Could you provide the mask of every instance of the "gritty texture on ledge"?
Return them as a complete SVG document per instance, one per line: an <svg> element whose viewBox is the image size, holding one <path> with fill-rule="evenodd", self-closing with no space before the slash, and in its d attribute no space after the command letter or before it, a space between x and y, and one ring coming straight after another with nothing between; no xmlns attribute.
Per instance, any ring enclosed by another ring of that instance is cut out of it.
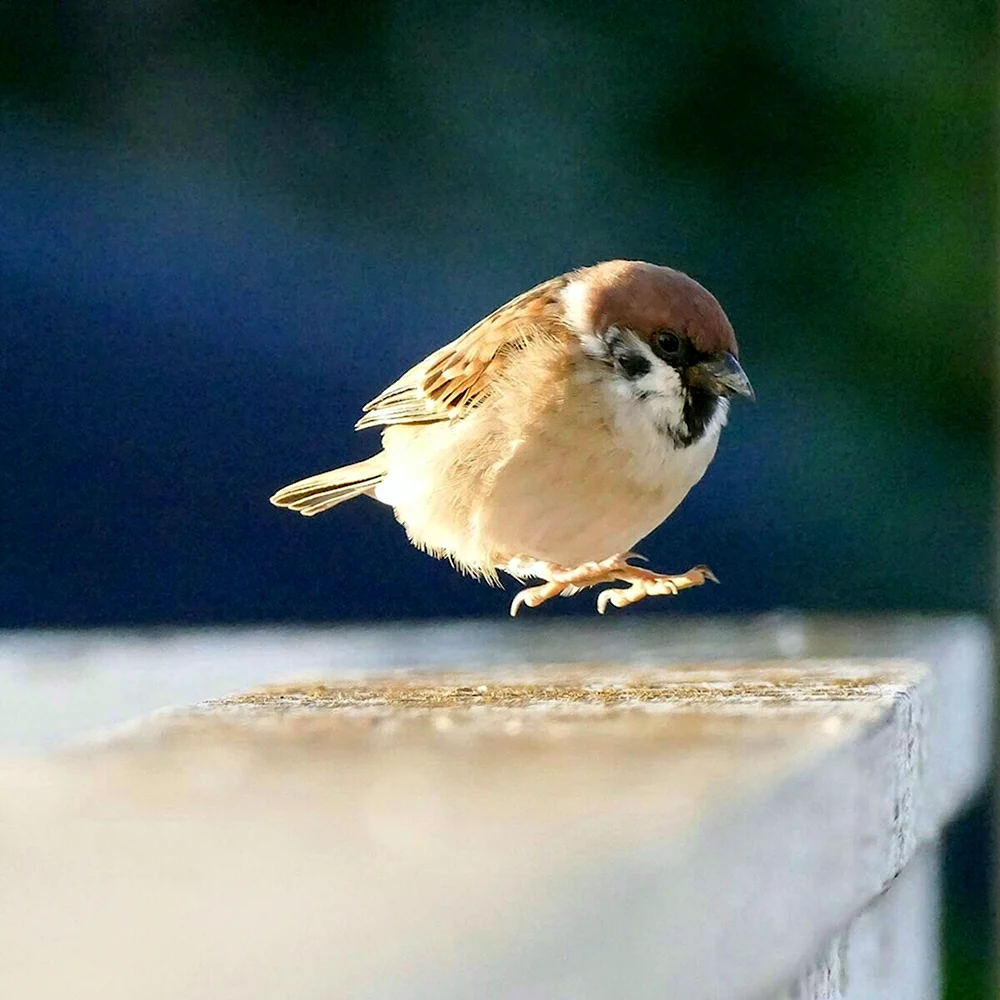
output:
<svg viewBox="0 0 1000 1000"><path fill-rule="evenodd" d="M894 661L861 665L824 661L811 664L807 661L790 668L786 663L741 664L738 672L680 665L669 670L617 671L611 666L572 667L554 665L544 672L524 670L524 676L483 679L482 674L395 674L356 681L271 685L209 702L205 707L215 711L228 708L254 708L276 712L296 710L472 708L476 707L521 708L536 706L576 705L593 708L772 703L801 704L805 702L855 700L889 695L909 678L906 666Z"/></svg>

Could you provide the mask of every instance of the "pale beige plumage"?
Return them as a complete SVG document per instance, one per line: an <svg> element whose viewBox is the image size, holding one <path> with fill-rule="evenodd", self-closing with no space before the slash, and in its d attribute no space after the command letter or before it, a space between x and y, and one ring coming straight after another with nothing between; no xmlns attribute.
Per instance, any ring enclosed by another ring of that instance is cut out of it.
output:
<svg viewBox="0 0 1000 1000"><path fill-rule="evenodd" d="M367 404L356 428L383 427L383 451L363 462L304 479L277 492L271 501L310 516L364 493L390 505L417 547L452 560L459 568L495 582L499 568L521 579L532 576L548 582L518 594L511 610L601 582L624 580L630 587L601 594L599 611L610 601L620 607L653 593L672 593L714 577L702 566L680 576L663 576L627 564L629 549L674 510L711 461L726 414L722 403L702 434L683 445L687 393L677 369L659 362L649 344L663 331L672 331L700 357L727 356L735 363L736 344L726 317L711 295L682 273L639 262L615 261L551 279L520 295L418 364ZM633 360L626 378L615 355L614 340L626 341Z"/></svg>

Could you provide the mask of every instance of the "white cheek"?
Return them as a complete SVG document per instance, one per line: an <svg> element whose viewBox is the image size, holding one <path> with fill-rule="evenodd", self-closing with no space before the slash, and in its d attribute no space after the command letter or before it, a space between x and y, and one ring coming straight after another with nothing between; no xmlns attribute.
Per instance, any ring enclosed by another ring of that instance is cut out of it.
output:
<svg viewBox="0 0 1000 1000"><path fill-rule="evenodd" d="M685 392L680 375L674 368L647 352L651 359L652 364L649 373L632 383L638 391L646 394L647 398L641 401L649 407L659 421L675 429L683 429Z"/></svg>
<svg viewBox="0 0 1000 1000"><path fill-rule="evenodd" d="M642 355L649 363L649 371L639 379L615 378L614 383L616 392L624 401L641 408L647 418L654 423L682 433L686 431L684 424L684 410L685 390L679 373L672 367L657 357L645 341L628 331L623 335L629 349Z"/></svg>

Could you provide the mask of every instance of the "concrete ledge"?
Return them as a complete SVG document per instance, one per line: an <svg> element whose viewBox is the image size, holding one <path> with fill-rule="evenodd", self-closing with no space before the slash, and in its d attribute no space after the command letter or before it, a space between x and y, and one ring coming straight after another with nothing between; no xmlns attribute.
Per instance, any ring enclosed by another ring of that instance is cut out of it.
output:
<svg viewBox="0 0 1000 1000"><path fill-rule="evenodd" d="M782 991L780 1000L931 1000L940 994L940 950L938 931L940 913L939 850L936 844L922 848L887 889L877 897L837 935L821 955L797 980L792 988Z"/></svg>
<svg viewBox="0 0 1000 1000"><path fill-rule="evenodd" d="M871 631L869 645L927 659L804 658L709 665L678 662L701 640L670 634L676 663L656 667L640 637L611 663L576 666L538 666L514 649L509 665L449 672L359 673L358 637L312 633L288 644L291 661L310 644L330 662L355 650L354 670L311 668L308 682L276 684L158 714L54 757L0 757L0 948L0 996L89 998L536 997L833 998L848 1000L906 996L899 983L921 983L920 1000L934 996L933 907L935 876L933 845L946 821L983 780L988 758L989 648L978 625L937 622ZM873 925L922 947L912 960L870 971ZM232 632L222 645L171 637L158 673L181 651L210 663L214 653L252 645ZM859 633L830 626L825 647L836 655L864 641ZM439 657L470 640L462 629L433 635ZM401 662L404 634L382 647L381 662ZM570 646L566 635L537 642L535 657ZM136 671L136 640L101 637L129 652ZM798 651L824 636L813 624ZM880 983L881 993L858 992L864 982ZM386 636L370 636L369 660Z"/></svg>

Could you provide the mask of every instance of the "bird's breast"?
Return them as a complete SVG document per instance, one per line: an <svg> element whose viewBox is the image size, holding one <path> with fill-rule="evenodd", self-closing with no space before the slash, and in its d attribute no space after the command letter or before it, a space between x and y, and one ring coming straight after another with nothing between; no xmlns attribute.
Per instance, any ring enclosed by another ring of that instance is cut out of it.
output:
<svg viewBox="0 0 1000 1000"><path fill-rule="evenodd" d="M701 440L681 448L663 431L657 409L646 401L622 398L600 379L580 379L569 385L557 405L541 413L527 426L502 466L496 469L478 515L481 534L497 543L496 557L526 557L571 566L627 551L669 516L703 474L715 453L722 424L720 419Z"/></svg>
<svg viewBox="0 0 1000 1000"><path fill-rule="evenodd" d="M414 542L437 555L447 555L462 568L489 576L514 559L545 561L568 567L626 552L668 517L703 474L715 453L724 413L696 443L680 448L662 428L662 408L615 392L608 380L568 367L561 378L541 378L539 365L525 362L481 405L455 422L389 427L383 438L390 472L375 495L392 506Z"/></svg>

